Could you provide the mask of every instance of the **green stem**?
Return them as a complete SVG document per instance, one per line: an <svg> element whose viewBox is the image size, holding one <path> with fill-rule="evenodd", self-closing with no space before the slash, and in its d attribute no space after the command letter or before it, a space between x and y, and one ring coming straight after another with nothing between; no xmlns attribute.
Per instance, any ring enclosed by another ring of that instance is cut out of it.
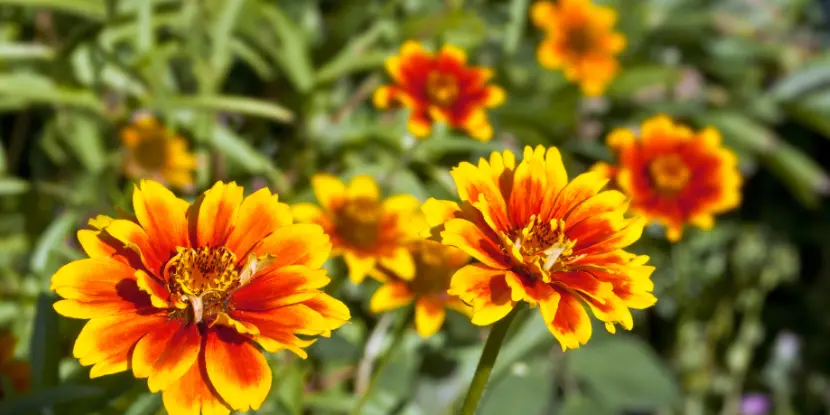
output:
<svg viewBox="0 0 830 415"><path fill-rule="evenodd" d="M512 322L519 311L520 306L515 308L505 317L494 325L488 336L474 375L460 411L459 415L474 415L481 397L487 384L504 339Z"/></svg>

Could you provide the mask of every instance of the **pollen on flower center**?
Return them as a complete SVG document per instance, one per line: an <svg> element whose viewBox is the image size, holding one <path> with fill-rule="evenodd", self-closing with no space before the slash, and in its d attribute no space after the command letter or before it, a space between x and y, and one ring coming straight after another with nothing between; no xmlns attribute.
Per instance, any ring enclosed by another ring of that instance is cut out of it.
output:
<svg viewBox="0 0 830 415"><path fill-rule="evenodd" d="M150 170L158 170L165 166L167 158L167 139L162 133L152 132L137 143L136 147L132 150L134 158L142 168Z"/></svg>
<svg viewBox="0 0 830 415"><path fill-rule="evenodd" d="M372 247L378 242L380 231L380 206L376 200L365 198L358 198L350 201L345 204L337 216L337 225L339 233L353 245L366 248Z"/></svg>
<svg viewBox="0 0 830 415"><path fill-rule="evenodd" d="M538 220L535 214L521 231L515 233L510 240L506 241L508 246L513 245L513 251L512 255L518 266L526 274L535 275L541 272L541 276L547 283L549 280L549 273L559 271L564 267L563 263L573 255L573 247L577 241L566 238L564 230L565 221L555 220L547 223Z"/></svg>
<svg viewBox="0 0 830 415"><path fill-rule="evenodd" d="M442 72L435 71L428 73L427 84L427 93L431 101L441 106L448 106L453 104L456 100L459 94L459 88L456 79L451 75L440 73Z"/></svg>
<svg viewBox="0 0 830 415"><path fill-rule="evenodd" d="M179 294L180 300L184 303L189 303L193 309L195 321L200 323L206 315L212 315L221 310L224 301L230 289L234 288L240 283L240 275L235 265L236 257L231 251L223 247L203 247L198 249L188 248L181 248L176 256L170 260L166 268L166 273L173 285L173 291Z"/></svg>
<svg viewBox="0 0 830 415"><path fill-rule="evenodd" d="M688 182L691 176L691 171L680 156L676 154L671 154L655 158L649 165L649 173L656 187L663 192L672 193L676 192L684 188Z"/></svg>

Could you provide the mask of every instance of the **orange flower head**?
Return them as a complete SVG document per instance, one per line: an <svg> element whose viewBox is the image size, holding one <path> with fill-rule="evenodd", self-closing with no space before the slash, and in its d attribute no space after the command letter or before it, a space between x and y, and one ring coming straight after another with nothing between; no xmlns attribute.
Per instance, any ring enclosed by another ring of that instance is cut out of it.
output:
<svg viewBox="0 0 830 415"><path fill-rule="evenodd" d="M172 415L222 414L259 408L271 388L272 373L258 346L272 353L286 348L305 359L305 349L315 339L297 336L327 336L351 317L346 306L320 290L330 281L322 267L332 246L320 227L312 224L292 224L291 210L266 188L243 198L243 189L234 183L217 183L190 205L156 182L144 180L133 192L135 218L117 219L102 216L90 221L91 229L78 231L78 240L89 257L66 264L52 278L52 287L62 299L53 306L65 317L89 319L76 340L73 353L82 365L92 365L91 378L131 369L136 378L147 378L150 391L161 391L165 408Z"/></svg>
<svg viewBox="0 0 830 415"><path fill-rule="evenodd" d="M567 79L579 83L584 94L591 96L601 96L607 85L618 71L618 63L616 57L625 47L625 36L612 30L617 17L614 8L593 5L589 0L559 0L555 4L549 1L540 1L532 6L531 17L536 26L545 31L546 36L537 51L538 60L543 67L553 70L563 70Z"/></svg>
<svg viewBox="0 0 830 415"><path fill-rule="evenodd" d="M30 365L27 361L16 359L14 356L17 340L11 332L3 331L0 334L0 377L7 379L10 386L14 389L13 394L21 394L27 392L30 386L31 370ZM3 389L4 384L0 383L0 399L8 398L8 394Z"/></svg>
<svg viewBox="0 0 830 415"><path fill-rule="evenodd" d="M461 267L452 278L449 293L458 296L472 307L472 323L486 326L504 317L521 300L538 307L545 322L564 349L577 347L587 342L592 333L592 326L584 305L613 333L617 324L631 330L633 323L630 309L647 308L656 302L650 277L654 267L646 265L648 257L629 253L624 249L640 238L645 221L641 218L626 218L627 203L624 194L615 190L601 191L607 180L592 172L582 174L569 181L558 149L525 147L523 160L518 164L510 151L492 153L489 160L481 159L477 165L463 162L451 171L462 203L430 199L422 206L430 227L424 235L460 249L480 262Z"/></svg>
<svg viewBox="0 0 830 415"><path fill-rule="evenodd" d="M395 105L402 105L410 109L409 130L415 137L424 138L430 134L432 122L443 122L454 128L462 129L477 140L486 141L492 138L493 130L487 118L485 109L500 106L505 100L505 91L499 87L486 84L492 76L492 71L483 67L468 66L465 52L453 46L445 45L436 55L425 50L419 42L408 41L402 45L399 56L390 57L386 62L386 68L396 84L382 86L375 91L373 99L375 106L379 108L388 108Z"/></svg>
<svg viewBox="0 0 830 415"><path fill-rule="evenodd" d="M733 209L740 204L742 178L737 167L737 158L732 151L722 146L719 132L711 127L696 132L680 124L675 124L668 116L658 115L643 123L639 139L633 132L627 129L617 129L608 136L608 144L617 154L617 165L606 169L614 175L618 186L631 197L631 206L634 211L667 226L667 238L672 241L678 241L682 235L684 224L688 223L703 229L710 229L714 223L713 215Z"/></svg>
<svg viewBox="0 0 830 415"><path fill-rule="evenodd" d="M312 177L311 184L316 197L322 208L310 203L300 203L291 207L296 219L302 222L319 224L332 239L333 246L332 255L342 255L348 267L350 280L360 284L377 265L382 265L406 279L412 279L415 272L415 265L407 243L418 238L418 222L413 220L418 213L419 201L410 195L396 195L381 201L379 187L373 178L367 175L360 175L353 178L348 186L335 177L327 174L318 174Z"/></svg>
<svg viewBox="0 0 830 415"><path fill-rule="evenodd" d="M193 171L197 168L196 157L188 151L187 141L181 137L175 135L150 114L142 113L136 115L132 124L123 128L120 133L122 141L126 151L124 165L125 173L132 178L147 178L156 180L178 188L185 188L193 185Z"/></svg>
<svg viewBox="0 0 830 415"><path fill-rule="evenodd" d="M470 262L470 256L458 249L427 240L412 242L411 248L415 261L415 276L410 281L400 277L394 271L381 266L373 274L375 278L385 283L374 294L370 301L371 312L380 313L401 307L415 301L415 328L422 337L430 337L439 330L445 319L445 309L450 308L469 316L470 312L469 307L458 298L447 293L452 275L461 267Z"/></svg>

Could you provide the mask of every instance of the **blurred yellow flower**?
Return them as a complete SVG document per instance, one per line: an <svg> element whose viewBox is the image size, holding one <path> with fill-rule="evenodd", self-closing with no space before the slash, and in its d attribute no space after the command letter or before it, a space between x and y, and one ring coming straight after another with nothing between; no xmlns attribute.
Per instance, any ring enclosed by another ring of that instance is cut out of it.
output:
<svg viewBox="0 0 830 415"><path fill-rule="evenodd" d="M401 307L415 301L415 328L422 337L430 337L439 330L445 319L445 309L450 308L470 317L470 308L457 297L447 293L452 275L461 267L469 262L470 257L463 251L428 240L414 241L411 247L415 262L415 276L409 281L397 275L395 271L381 266L373 272L373 276L384 283L374 294L370 301L371 312L380 313Z"/></svg>
<svg viewBox="0 0 830 415"><path fill-rule="evenodd" d="M327 336L351 317L347 306L321 291L330 281L322 267L332 244L318 225L292 223L290 208L264 188L244 198L240 185L218 182L191 204L177 197L158 183L144 180L133 192L134 219L114 219L102 215L89 222L93 229L78 231L78 240L89 258L74 261L60 268L51 279L51 288L64 299L53 304L56 311L63 316L88 320L78 336L72 353L84 366L92 365L91 378L131 370L137 378L147 378L150 392L162 391L163 404L170 415L218 414L259 409L271 388L272 372L260 348L270 352L287 349L305 359L305 348L315 341L304 336Z"/></svg>
<svg viewBox="0 0 830 415"><path fill-rule="evenodd" d="M23 360L15 359L14 353L17 340L11 332L3 331L0 334L0 377L6 378L14 389L14 394L20 394L28 391L30 384L31 369L29 363ZM3 389L3 385L0 383L0 400L9 395Z"/></svg>
<svg viewBox="0 0 830 415"><path fill-rule="evenodd" d="M409 130L415 136L421 138L429 136L433 122L443 122L454 128L465 130L472 137L482 142L492 139L493 130L487 118L486 109L501 106L505 99L505 93L502 88L486 84L493 75L490 69L467 65L467 57L465 51L450 45L444 45L436 55L425 50L419 42L408 41L402 45L399 55L388 58L386 62L386 69L396 84L382 86L375 91L373 101L376 107L380 108L401 105L410 109Z"/></svg>
<svg viewBox="0 0 830 415"><path fill-rule="evenodd" d="M612 31L617 17L616 11L610 7L596 6L589 0L560 0L555 3L548 1L540 1L532 6L531 17L536 26L545 31L545 38L539 46L537 52L537 58L543 67L553 70L563 70L566 78L570 81L579 83L584 94L590 96L600 96L618 71L617 55L625 48L626 40L622 34Z"/></svg>
<svg viewBox="0 0 830 415"><path fill-rule="evenodd" d="M184 188L193 184L193 171L197 168L196 157L188 151L187 141L181 137L175 135L148 113L140 113L134 117L133 123L121 129L120 135L125 149L124 169L127 175L132 178L139 179L145 178L155 180L177 188Z"/></svg>
<svg viewBox="0 0 830 415"><path fill-rule="evenodd" d="M681 124L676 124L667 116L659 115L643 122L639 138L629 129L617 129L608 136L608 145L616 152L617 166L610 166L600 162L594 169L605 170L614 177L619 188L631 196L631 208L635 212L667 226L667 238L672 241L680 240L684 225L688 223L703 229L710 229L714 223L713 215L727 211L739 206L741 199L740 188L743 180L737 166L737 158L731 150L722 146L720 133L712 127L696 132Z"/></svg>
<svg viewBox="0 0 830 415"><path fill-rule="evenodd" d="M413 219L421 203L411 195L397 195L381 200L379 187L372 177L365 175L355 176L348 186L335 177L327 174L318 174L312 177L311 184L315 195L322 208L310 203L302 203L291 206L295 219L300 222L319 224L331 238L333 246L332 256L342 255L348 267L350 280L359 284L378 264L391 270L404 279L412 279L415 273L415 267L408 243L418 238L419 226Z"/></svg>
<svg viewBox="0 0 830 415"><path fill-rule="evenodd" d="M630 310L651 307L656 301L650 276L654 268L646 265L649 257L636 255L623 250L640 238L645 221L640 218L625 218L627 203L623 194L615 190L599 191L608 181L596 173L584 173L569 181L558 149L525 147L523 161L518 164L510 151L492 153L489 160L481 159L478 166L465 162L451 170L462 204L431 199L422 206L430 228L423 235L462 250L480 262L462 267L452 277L449 294L456 295L473 307L472 322L477 325L489 325L503 318L521 301L538 306L545 323L564 349L578 347L588 341L592 333L591 321L583 305L587 304L596 318L604 322L610 333L615 331L615 323L631 330L633 322Z"/></svg>

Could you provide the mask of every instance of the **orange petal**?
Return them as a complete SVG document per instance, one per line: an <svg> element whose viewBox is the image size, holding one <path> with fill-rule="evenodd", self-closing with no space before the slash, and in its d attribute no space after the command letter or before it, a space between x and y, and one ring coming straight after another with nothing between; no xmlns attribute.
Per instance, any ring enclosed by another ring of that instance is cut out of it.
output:
<svg viewBox="0 0 830 415"><path fill-rule="evenodd" d="M395 275L400 278L407 281L412 280L415 276L415 263L409 249L405 247L393 249L390 256L384 256L379 258L379 264L390 271Z"/></svg>
<svg viewBox="0 0 830 415"><path fill-rule="evenodd" d="M304 304L293 304L283 307L262 311L232 310L230 316L234 319L244 323L248 326L256 327L259 331L259 335L269 337L276 333L288 333L308 335L315 335L328 330L328 323L321 314Z"/></svg>
<svg viewBox="0 0 830 415"><path fill-rule="evenodd" d="M311 179L311 185L314 193L318 201L323 208L329 211L334 211L343 205L346 199L346 185L336 177L326 174L315 174Z"/></svg>
<svg viewBox="0 0 830 415"><path fill-rule="evenodd" d="M164 406L169 415L230 415L231 409L219 397L213 386L209 383L203 353L179 380L170 385L163 391L162 396Z"/></svg>
<svg viewBox="0 0 830 415"><path fill-rule="evenodd" d="M221 398L228 403L231 408L239 411L258 410L270 390L272 379L271 370L261 352L248 340L230 329L219 328L208 331L205 347L205 360L208 377Z"/></svg>
<svg viewBox="0 0 830 415"><path fill-rule="evenodd" d="M445 224L444 229L441 233L442 243L456 247L485 264L493 268L506 269L510 267L510 260L503 252L500 246L491 239L479 228L471 222L461 219L452 219Z"/></svg>
<svg viewBox="0 0 830 415"><path fill-rule="evenodd" d="M171 293L159 280L151 276L142 270L137 270L135 274L137 285L139 289L149 295L152 306L159 308L169 308Z"/></svg>
<svg viewBox="0 0 830 415"><path fill-rule="evenodd" d="M556 339L560 342L563 350L570 348L577 348L588 341L592 333L592 327L590 318L579 299L561 288L554 287L555 294L550 296L547 300L540 303L540 310L547 326Z"/></svg>
<svg viewBox="0 0 830 415"><path fill-rule="evenodd" d="M618 231L609 235L604 239L596 243L591 246L579 249L575 246L574 251L581 255L592 255L610 252L627 247L640 239L646 222L645 218L638 217L628 220L624 227ZM579 245L579 240L576 244Z"/></svg>
<svg viewBox="0 0 830 415"><path fill-rule="evenodd" d="M544 197L548 190L546 184L545 166L543 160L537 157L530 157L523 160L515 171L514 176L514 180L508 203L508 208L512 224L517 228L522 228L528 223L531 215L538 213Z"/></svg>
<svg viewBox="0 0 830 415"><path fill-rule="evenodd" d="M524 300L529 303L534 304L545 299L551 294L551 290L550 286L539 279L523 279L519 274L509 271L505 275L505 281L511 290L511 299L515 302Z"/></svg>
<svg viewBox="0 0 830 415"><path fill-rule="evenodd" d="M313 344L316 340L303 340L294 335L293 328L276 325L272 316L272 311L278 314L280 309L275 309L264 313L240 310L232 310L231 317L239 321L244 321L246 324L257 327L259 334L255 339L267 352L277 352L284 349L289 350L296 354L303 359L307 358L307 354L303 349ZM316 324L321 324L315 318ZM295 328L299 323L294 323Z"/></svg>
<svg viewBox="0 0 830 415"><path fill-rule="evenodd" d="M139 289L132 274L133 269L125 264L111 259L95 258L74 261L60 268L52 278L51 289L67 300L56 302L54 308L62 315L73 318L92 318L152 309L149 297Z"/></svg>
<svg viewBox="0 0 830 415"><path fill-rule="evenodd" d="M312 223L320 225L326 233L331 233L334 227L333 223L329 216L319 207L310 203L299 203L290 206L292 218L297 223Z"/></svg>
<svg viewBox="0 0 830 415"><path fill-rule="evenodd" d="M115 256L117 248L107 243L99 237L100 232L95 230L86 229L78 231L77 236L78 240L84 251L90 258L105 258L110 257L124 263L125 259L123 256Z"/></svg>
<svg viewBox="0 0 830 415"><path fill-rule="evenodd" d="M421 337L429 337L438 332L445 319L446 313L442 303L434 299L423 297L416 301L415 310L415 322L416 330Z"/></svg>
<svg viewBox="0 0 830 415"><path fill-rule="evenodd" d="M116 373L127 369L130 355L133 347L139 339L147 333L155 330L167 320L167 316L163 314L149 315L126 314L92 319L83 327L76 340L73 350L73 354L83 366L93 365L97 375Z"/></svg>
<svg viewBox="0 0 830 415"><path fill-rule="evenodd" d="M351 317L350 311L344 303L324 293L322 293L309 300L304 302L304 304L322 315L326 321L327 330L320 334L326 336L330 336L330 331L338 328L345 324Z"/></svg>
<svg viewBox="0 0 830 415"><path fill-rule="evenodd" d="M380 199L380 190L374 178L368 175L358 175L351 179L346 191L347 193L347 197L352 200L357 199L364 199L376 201Z"/></svg>
<svg viewBox="0 0 830 415"><path fill-rule="evenodd" d="M515 304L511 299L511 290L505 281L505 271L488 267L482 264L471 264L461 268L453 275L448 293L457 296L463 301L473 307L473 314L472 323L478 325L488 325L503 318L511 311Z"/></svg>
<svg viewBox="0 0 830 415"><path fill-rule="evenodd" d="M231 303L235 308L245 310L265 310L302 302L314 297L319 293L318 289L328 284L330 280L327 276L325 269L314 269L300 265L294 265L278 268L270 268L233 293L231 299Z"/></svg>
<svg viewBox="0 0 830 415"><path fill-rule="evenodd" d="M378 288L372 296L370 302L370 310L374 313L380 313L405 306L411 302L413 298L413 294L405 282L393 282L385 284Z"/></svg>
<svg viewBox="0 0 830 415"><path fill-rule="evenodd" d="M237 219L226 244L226 246L236 254L237 259L244 262L248 253L255 244L280 228L292 224L292 213L288 205L278 202L278 196L272 194L268 188L263 188L245 198L239 208Z"/></svg>
<svg viewBox="0 0 830 415"><path fill-rule="evenodd" d="M565 220L565 230L566 232L574 226L586 220L608 212L612 212L625 206L626 196L621 192L614 190L600 192L579 205L566 215Z"/></svg>
<svg viewBox="0 0 830 415"><path fill-rule="evenodd" d="M457 213L460 212L460 208L457 203L451 201L439 200L434 198L430 198L420 207L425 216L428 226L432 227L440 225L453 218L455 218Z"/></svg>
<svg viewBox="0 0 830 415"><path fill-rule="evenodd" d="M485 168L477 168L468 162L463 162L452 170L451 174L457 186L460 199L463 201L469 201L472 203L479 201L481 195L492 210L495 222L499 224L507 224L506 211L506 203L498 184L494 181L492 176L489 172L489 166L482 158L480 166Z"/></svg>
<svg viewBox="0 0 830 415"><path fill-rule="evenodd" d="M363 255L350 251L346 251L343 256L349 272L349 279L356 284L361 283L369 273L370 271L374 269L377 263L377 258L373 256Z"/></svg>
<svg viewBox="0 0 830 415"><path fill-rule="evenodd" d="M258 256L269 254L277 256L271 266L275 268L291 265L305 265L311 268L320 268L327 259L331 250L331 244L328 236L318 224L293 224L282 227L264 239L252 251Z"/></svg>
<svg viewBox="0 0 830 415"><path fill-rule="evenodd" d="M561 219L570 211L586 200L595 195L609 181L597 172L588 172L579 175L570 182L554 197L551 195L547 196L543 202L540 211L540 219L547 222L553 219Z"/></svg>
<svg viewBox="0 0 830 415"><path fill-rule="evenodd" d="M196 221L196 233L190 237L195 240L195 246L224 246L235 224L239 208L243 198L243 189L234 182L229 183L217 182L213 187L205 192L192 206L188 213L191 225ZM250 231L248 228L242 231Z"/></svg>
<svg viewBox="0 0 830 415"><path fill-rule="evenodd" d="M100 237L108 236L119 242L126 249L131 250L140 257L140 261L149 271L158 276L162 275L162 270L167 261L170 257L172 253L164 252L163 254L158 251L151 240L150 237L140 225L130 220L121 219L112 221L104 230Z"/></svg>
<svg viewBox="0 0 830 415"><path fill-rule="evenodd" d="M133 373L136 378L148 378L153 372L153 367L164 352L171 339L184 329L183 322L176 319L169 319L148 332L136 344L132 352L131 365Z"/></svg>
<svg viewBox="0 0 830 415"><path fill-rule="evenodd" d="M155 254L154 258L164 263L175 252L177 247L189 247L187 212L190 204L178 198L170 191L157 182L143 179L133 193L133 206L138 221L152 242L149 247ZM106 228L108 231L118 220ZM148 255L142 249L142 253L146 256Z"/></svg>

